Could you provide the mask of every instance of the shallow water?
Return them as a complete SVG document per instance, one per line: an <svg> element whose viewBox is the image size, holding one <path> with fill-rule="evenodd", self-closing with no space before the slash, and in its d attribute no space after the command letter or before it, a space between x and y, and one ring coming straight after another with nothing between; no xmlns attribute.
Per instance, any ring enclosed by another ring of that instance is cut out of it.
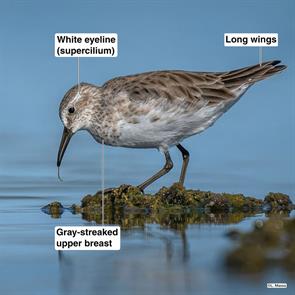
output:
<svg viewBox="0 0 295 295"><path fill-rule="evenodd" d="M248 230L256 219L266 218L262 215L241 218L223 219L218 216L201 216L195 224L185 224L185 218L165 220L166 225L151 222L148 218L139 220L140 226L134 226L122 231L121 250L116 252L102 251L70 251L59 253L54 250L54 226L59 225L87 225L95 223L81 219L81 215L74 215L67 211L57 220L40 211L42 207L54 201L59 201L64 205L78 204L83 196L94 193L100 189L101 146L95 144L89 136L80 134L70 145L64 160L61 172L64 182L58 182L55 164L56 154L59 138L54 136L54 143L48 140L43 143L42 149L22 139L21 149L19 144L12 145L12 138L2 143L0 157L1 163L0 194L0 259L1 265L0 294L24 295L41 294L60 295L75 294L139 294L235 294L237 289L242 294L269 294L266 282L287 282L289 286L284 294L290 293L295 284L293 278L281 270L274 270L260 276L247 276L228 273L223 265L224 254L233 247L233 242L225 237L225 233L232 228ZM223 162L205 165L206 159L201 159L193 151L186 184L188 188L207 190L219 192L225 191L263 197L269 190L280 191L294 196L294 187L293 182L276 181L274 175L265 182L244 165L240 172L230 165L224 166ZM162 166L162 157L156 151L119 149L105 147L106 186L115 186L123 183L138 184ZM164 185L170 185L177 180L180 170L181 156L172 148L172 156L175 161L174 170L154 184L149 191L154 192Z"/></svg>
<svg viewBox="0 0 295 295"><path fill-rule="evenodd" d="M228 273L223 266L224 253L234 245L224 234L230 229L235 228L246 230L250 229L254 220L264 218L264 214L232 220L236 223L212 215L202 219L202 222L195 224L186 224L184 219L172 220L168 226L151 223L146 219L143 226L135 226L122 231L121 250L117 252L101 251L74 251L58 252L54 250L54 225L93 225L93 222L81 219L81 215L74 215L67 211L58 220L41 212L41 207L55 200L67 205L78 202L79 198L86 189L95 189L95 183L74 183L70 182L59 183L54 180L48 179L37 183L6 181L0 199L0 234L1 238L0 249L1 275L0 294L95 294L99 292L106 294L234 294L238 288L240 294L269 294L265 282L288 282L288 288L283 294L290 294L295 285L293 278L280 270L273 270L260 276L239 275Z"/></svg>

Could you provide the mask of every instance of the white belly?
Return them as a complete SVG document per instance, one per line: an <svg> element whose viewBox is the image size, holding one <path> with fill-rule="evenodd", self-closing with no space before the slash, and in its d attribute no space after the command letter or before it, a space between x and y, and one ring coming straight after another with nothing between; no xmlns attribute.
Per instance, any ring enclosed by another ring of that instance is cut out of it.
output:
<svg viewBox="0 0 295 295"><path fill-rule="evenodd" d="M203 131L213 124L229 107L223 103L211 106L205 106L195 112L180 111L168 112L162 112L154 110L146 115L136 117L138 123L129 123L125 120L121 120L119 123L120 136L116 141L116 145L128 147L145 148L166 148L177 144L185 138ZM156 117L160 118L155 121L152 120Z"/></svg>

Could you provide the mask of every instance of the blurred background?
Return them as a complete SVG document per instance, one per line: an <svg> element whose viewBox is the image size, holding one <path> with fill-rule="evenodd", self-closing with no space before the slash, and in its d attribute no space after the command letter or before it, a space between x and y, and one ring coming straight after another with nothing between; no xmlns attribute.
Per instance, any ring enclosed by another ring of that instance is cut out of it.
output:
<svg viewBox="0 0 295 295"><path fill-rule="evenodd" d="M58 117L59 104L65 92L77 82L77 58L54 58L54 33L59 32L117 32L119 37L119 54L117 58L81 58L80 80L99 85L116 76L132 74L151 70L174 69L201 71L226 71L258 63L258 48L227 48L223 46L223 33L228 32L273 32L279 34L279 47L263 49L263 60L281 59L288 67L286 71L252 87L242 99L211 128L199 135L186 140L182 144L192 153L186 183L187 187L214 191L240 192L261 197L269 191L279 191L294 195L295 187L295 151L294 48L294 26L293 13L295 6L293 1L262 0L258 1L215 0L203 1L113 1L8 1L2 0L0 14L1 45L0 50L0 185L4 194L70 194L78 201L82 194L93 193L100 188L100 173L101 147L85 132L78 133L72 140L65 156L62 168L63 183L57 182L56 157L63 126ZM116 186L123 183L138 184L162 167L164 159L157 150L141 150L107 147L105 151L106 174L106 186ZM153 192L160 187L177 181L181 166L181 155L174 147L171 151L175 165L172 171L151 186L149 190Z"/></svg>

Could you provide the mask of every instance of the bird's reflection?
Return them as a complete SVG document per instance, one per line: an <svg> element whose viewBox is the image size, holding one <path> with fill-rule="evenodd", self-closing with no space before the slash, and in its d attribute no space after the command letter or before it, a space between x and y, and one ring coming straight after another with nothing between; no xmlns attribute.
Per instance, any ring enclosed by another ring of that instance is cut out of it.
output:
<svg viewBox="0 0 295 295"><path fill-rule="evenodd" d="M237 224L246 218L256 215L260 212L239 212L215 213L188 209L150 211L142 210L127 210L108 207L104 214L105 224L113 224L121 226L121 251L117 253L110 251L82 251L77 256L76 251L58 251L58 256L60 276L60 286L62 294L73 294L78 289L86 288L90 295L100 289L113 291L112 285L108 283L110 274L120 281L123 277L124 284L135 276L139 283L148 285L149 275L147 279L142 274L148 275L151 270L167 274L158 282L173 293L175 285L169 283L174 275L184 284L185 288L191 290L191 286L197 284L197 278L192 276L192 266L195 262L191 258L197 259L189 252L195 250L193 231L196 226L220 225ZM87 225L101 224L101 212L88 212L80 215ZM190 243L194 245L194 249L190 247ZM275 212L266 215L279 214Z"/></svg>
<svg viewBox="0 0 295 295"><path fill-rule="evenodd" d="M195 210L166 210L155 212L114 210L110 209L105 211L105 224L113 224L120 225L121 229L121 249L120 253L115 253L111 251L85 251L76 256L72 251L58 252L60 276L60 287L65 294L72 294L76 288L80 289L83 284L83 276L88 276L84 279L94 285L84 287L90 290L94 290L112 288L108 284L104 284L108 279L108 274L112 271L112 276L117 277L119 281L123 276L127 280L134 276L138 276L137 268L146 270L150 268L162 269L165 268L167 272L175 268L176 264L178 270L177 274L185 282L185 288L189 288L192 280L195 283L196 278L191 278L190 263L190 234L188 234L189 229L195 225L208 224L229 224L238 223L247 217L255 215L254 212L240 213L208 213ZM101 224L101 214L93 212L81 215L82 219L88 222ZM139 241L140 246L134 248L131 240ZM140 264L144 259L144 267ZM96 273L101 277L97 280ZM80 285L75 287L78 281Z"/></svg>

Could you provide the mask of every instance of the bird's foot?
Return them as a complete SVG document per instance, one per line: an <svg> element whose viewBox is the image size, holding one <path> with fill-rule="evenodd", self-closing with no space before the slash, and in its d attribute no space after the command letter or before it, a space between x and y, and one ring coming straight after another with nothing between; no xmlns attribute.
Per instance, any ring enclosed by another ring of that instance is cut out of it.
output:
<svg viewBox="0 0 295 295"><path fill-rule="evenodd" d="M104 195L109 194L115 190L119 188L106 188L106 189L98 191L97 194L101 194L103 193L106 194Z"/></svg>
<svg viewBox="0 0 295 295"><path fill-rule="evenodd" d="M140 193L144 194L144 188L139 185L136 187L142 192Z"/></svg>
<svg viewBox="0 0 295 295"><path fill-rule="evenodd" d="M104 189L104 195L107 195L113 193L121 195L122 193L126 193L127 192L129 188L134 187L131 185L124 184L118 187L112 188L110 188ZM136 187L143 193L144 193L143 189L138 186ZM98 194L102 194L102 190L101 190L96 193Z"/></svg>

